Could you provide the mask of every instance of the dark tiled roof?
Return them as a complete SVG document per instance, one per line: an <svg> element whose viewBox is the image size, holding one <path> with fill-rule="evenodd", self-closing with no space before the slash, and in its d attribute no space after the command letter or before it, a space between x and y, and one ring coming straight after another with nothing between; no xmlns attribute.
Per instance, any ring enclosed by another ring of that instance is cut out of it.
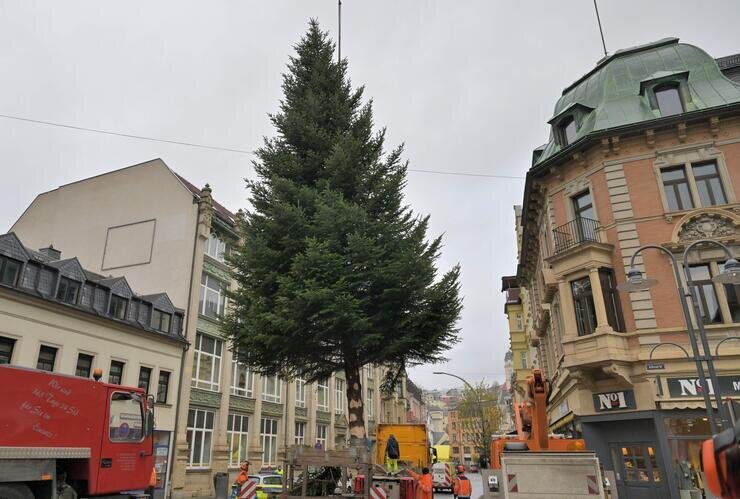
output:
<svg viewBox="0 0 740 499"><path fill-rule="evenodd" d="M21 268L13 286L0 285L3 288L9 288L21 293L33 296L116 322L147 331L152 334L173 339L186 343L182 330L184 312L173 308L169 299L165 293L154 295L158 300L151 300L133 293L124 277L106 277L83 269L75 257L57 260L37 251L31 250L22 245L15 233L0 234L0 255L21 263ZM56 298L56 285L59 273L79 283L76 303L69 303ZM161 311L172 313L170 332L161 332L151 327L151 308L163 309L158 305L165 300L170 306ZM108 298L112 291L127 299L126 317L122 319L110 315L107 308Z"/></svg>
<svg viewBox="0 0 740 499"><path fill-rule="evenodd" d="M234 227L236 220L236 215L219 203L214 198L213 203L213 208L218 217L229 225ZM193 184L178 174L176 173L177 176L184 185L190 190L194 197L199 198L201 195L201 189L197 187Z"/></svg>

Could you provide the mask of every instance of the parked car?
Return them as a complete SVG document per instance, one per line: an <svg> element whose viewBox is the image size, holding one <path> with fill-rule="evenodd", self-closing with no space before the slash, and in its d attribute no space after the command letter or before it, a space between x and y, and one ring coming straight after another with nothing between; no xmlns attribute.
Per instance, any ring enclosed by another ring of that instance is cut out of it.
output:
<svg viewBox="0 0 740 499"><path fill-rule="evenodd" d="M281 493L283 488L283 477L278 474L260 474L258 475L249 475L249 479L253 481L257 484L257 499L266 499L270 496L275 496Z"/></svg>

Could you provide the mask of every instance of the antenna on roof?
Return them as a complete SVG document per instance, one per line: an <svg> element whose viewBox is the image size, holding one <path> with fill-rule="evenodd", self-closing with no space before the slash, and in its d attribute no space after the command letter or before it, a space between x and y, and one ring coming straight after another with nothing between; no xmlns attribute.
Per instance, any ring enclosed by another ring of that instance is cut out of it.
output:
<svg viewBox="0 0 740 499"><path fill-rule="evenodd" d="M342 1L338 0L338 63L341 63L341 15Z"/></svg>
<svg viewBox="0 0 740 499"><path fill-rule="evenodd" d="M594 6L596 14L599 29L603 48L603 50L606 58L608 55L607 49L605 43L603 31L600 19L600 17L597 4L597 0L594 0ZM340 4L341 4L341 0L340 0Z"/></svg>

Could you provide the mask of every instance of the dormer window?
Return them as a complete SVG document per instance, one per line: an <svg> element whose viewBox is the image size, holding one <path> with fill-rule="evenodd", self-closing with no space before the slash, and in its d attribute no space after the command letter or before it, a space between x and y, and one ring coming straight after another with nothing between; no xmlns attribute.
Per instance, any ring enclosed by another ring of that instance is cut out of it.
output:
<svg viewBox="0 0 740 499"><path fill-rule="evenodd" d="M663 84L655 87L654 92L658 108L660 112L661 116L669 116L685 112L684 106L681 97L679 90L679 86L676 84Z"/></svg>
<svg viewBox="0 0 740 499"><path fill-rule="evenodd" d="M153 309L152 316L152 326L155 330L166 333L169 333L170 329L171 318L171 314L161 311L157 309Z"/></svg>
<svg viewBox="0 0 740 499"><path fill-rule="evenodd" d="M572 143L576 140L577 128L575 119L572 116L565 119L559 126L561 133L561 138L563 147L564 147Z"/></svg>
<svg viewBox="0 0 740 499"><path fill-rule="evenodd" d="M108 311L109 315L121 320L125 319L128 300L126 298L113 294L112 293L110 300L109 307Z"/></svg>
<svg viewBox="0 0 740 499"><path fill-rule="evenodd" d="M61 277L57 291L56 298L65 303L72 304L76 304L80 288L80 283L65 277Z"/></svg>
<svg viewBox="0 0 740 499"><path fill-rule="evenodd" d="M0 283L12 286L16 284L17 279L21 266L21 262L4 256L0 256Z"/></svg>

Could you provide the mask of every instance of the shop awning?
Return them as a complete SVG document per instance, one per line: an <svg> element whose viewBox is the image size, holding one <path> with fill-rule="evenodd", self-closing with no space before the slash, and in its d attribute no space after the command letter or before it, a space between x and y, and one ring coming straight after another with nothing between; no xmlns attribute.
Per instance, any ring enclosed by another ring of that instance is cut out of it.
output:
<svg viewBox="0 0 740 499"><path fill-rule="evenodd" d="M576 416L572 413L571 413L553 423L549 427L549 432L553 432L573 421Z"/></svg>
<svg viewBox="0 0 740 499"><path fill-rule="evenodd" d="M671 401L659 402L659 408L665 410L698 409L705 409L703 401L693 400L680 400L678 401ZM716 404L712 404L712 407L716 408Z"/></svg>

